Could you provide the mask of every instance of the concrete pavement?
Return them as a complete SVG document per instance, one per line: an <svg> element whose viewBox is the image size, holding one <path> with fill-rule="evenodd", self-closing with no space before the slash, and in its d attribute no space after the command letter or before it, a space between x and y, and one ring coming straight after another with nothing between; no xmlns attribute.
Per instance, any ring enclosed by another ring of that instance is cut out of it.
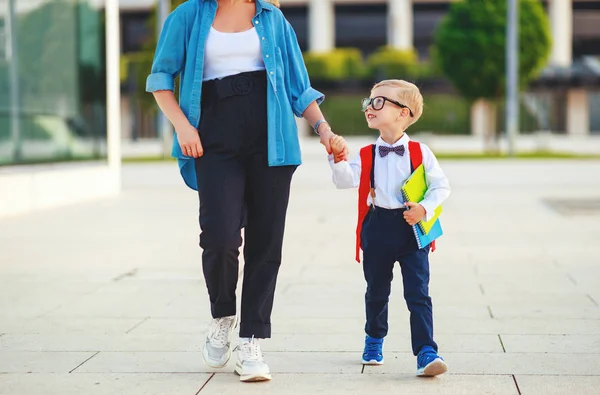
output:
<svg viewBox="0 0 600 395"><path fill-rule="evenodd" d="M233 373L233 360L227 368L217 372L202 365L201 350L209 313L198 248L197 196L182 185L174 163L127 165L124 169L124 191L121 196L0 221L0 395L40 394L236 394L357 394L396 391L403 394L599 394L600 381L600 161L448 161L442 163L454 189L443 213L444 235L431 259L436 338L451 373L434 379L415 378L415 358L411 355L408 318L400 281L395 281L390 308L390 332L385 345L386 366L363 368L359 361L363 342L364 284L360 265L353 261L356 191L339 191L331 184L329 169L318 145L312 140L305 142L304 163L295 174L283 258L273 316L273 338L262 343L275 380L261 384L241 384ZM354 153L362 141L350 140Z"/></svg>

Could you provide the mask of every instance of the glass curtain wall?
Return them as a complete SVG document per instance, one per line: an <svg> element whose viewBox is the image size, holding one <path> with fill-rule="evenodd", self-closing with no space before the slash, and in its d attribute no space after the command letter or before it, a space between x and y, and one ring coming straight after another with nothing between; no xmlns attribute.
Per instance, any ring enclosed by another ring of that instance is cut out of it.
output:
<svg viewBox="0 0 600 395"><path fill-rule="evenodd" d="M80 0L0 0L0 165L92 159L105 157L106 148L106 121L104 41L104 13L90 1Z"/></svg>

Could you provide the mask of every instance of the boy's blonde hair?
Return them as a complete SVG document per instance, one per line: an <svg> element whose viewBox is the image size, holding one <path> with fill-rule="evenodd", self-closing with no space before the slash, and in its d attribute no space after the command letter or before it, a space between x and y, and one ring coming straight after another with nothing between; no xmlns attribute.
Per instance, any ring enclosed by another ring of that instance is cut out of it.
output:
<svg viewBox="0 0 600 395"><path fill-rule="evenodd" d="M266 0L267 2L272 4L279 8L280 6L280 4L278 0Z"/></svg>
<svg viewBox="0 0 600 395"><path fill-rule="evenodd" d="M371 92L377 88L385 86L396 88L396 99L402 104L407 106L413 112L413 116L409 125L411 125L418 121L423 112L423 98L418 87L411 83L403 80L393 79L382 81L374 85Z"/></svg>

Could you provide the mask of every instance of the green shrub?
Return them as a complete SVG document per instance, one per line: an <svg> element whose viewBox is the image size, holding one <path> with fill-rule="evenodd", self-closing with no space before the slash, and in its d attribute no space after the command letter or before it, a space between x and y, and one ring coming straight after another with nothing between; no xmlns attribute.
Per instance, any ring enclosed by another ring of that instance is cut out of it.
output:
<svg viewBox="0 0 600 395"><path fill-rule="evenodd" d="M419 70L420 66L418 60L418 56L415 50L399 50L386 46L380 48L367 58L367 64L369 76L376 80L395 78L405 79L409 78L413 78L419 75Z"/></svg>
<svg viewBox="0 0 600 395"><path fill-rule="evenodd" d="M349 79L360 79L364 77L366 71L363 59L360 51L355 48L339 48L327 53L313 53L309 52L304 54L304 60L308 71L311 78L316 80L339 81Z"/></svg>
<svg viewBox="0 0 600 395"><path fill-rule="evenodd" d="M437 134L468 134L470 129L470 106L468 101L454 95L444 94L425 94L424 113L420 120L408 130L409 135L421 132L431 132ZM360 108L361 99L369 94L367 90L364 96L356 95L329 95L321 106L335 132L341 135L372 135L375 139L378 134L377 130L370 130L367 126L364 116Z"/></svg>

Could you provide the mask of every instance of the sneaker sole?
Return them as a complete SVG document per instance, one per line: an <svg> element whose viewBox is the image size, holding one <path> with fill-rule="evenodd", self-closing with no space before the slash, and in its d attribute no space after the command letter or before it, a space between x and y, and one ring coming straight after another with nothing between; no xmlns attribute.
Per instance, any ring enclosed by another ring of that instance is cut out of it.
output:
<svg viewBox="0 0 600 395"><path fill-rule="evenodd" d="M421 377L431 377L443 374L447 372L448 370L447 364L441 359L436 359L423 368L417 370L417 375Z"/></svg>
<svg viewBox="0 0 600 395"><path fill-rule="evenodd" d="M361 361L363 365L378 366L379 366L384 364L384 360L380 361L373 360L367 361L363 359Z"/></svg>
<svg viewBox="0 0 600 395"><path fill-rule="evenodd" d="M210 362L208 357L207 355L206 348L204 345L202 355L203 353L203 360L206 365L212 368L219 369L224 368L227 364L231 358L232 354L232 350L231 343L234 331L237 326L237 316L236 319L229 332L228 340L229 344L229 348L227 353L227 357L224 363L222 364L215 364Z"/></svg>
<svg viewBox="0 0 600 395"><path fill-rule="evenodd" d="M257 382L268 381L272 380L272 377L270 373L262 374L249 374L243 375L241 371L241 367L240 367L236 364L235 372L239 377L240 375L240 381L243 382Z"/></svg>

